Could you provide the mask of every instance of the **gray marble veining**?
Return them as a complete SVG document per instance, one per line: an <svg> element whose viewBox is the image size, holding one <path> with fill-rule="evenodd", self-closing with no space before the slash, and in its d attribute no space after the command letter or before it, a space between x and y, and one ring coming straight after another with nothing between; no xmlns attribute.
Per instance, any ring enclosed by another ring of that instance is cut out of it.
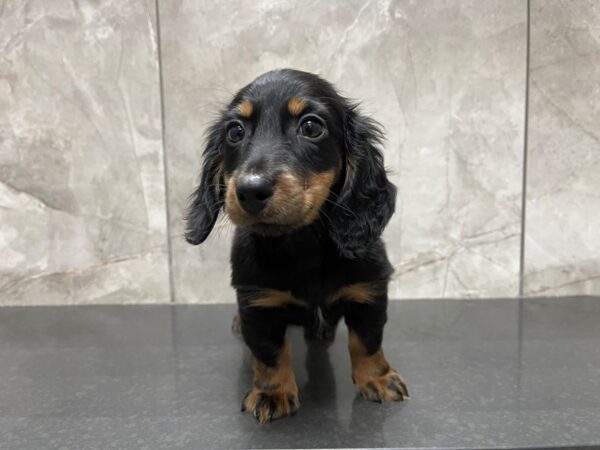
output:
<svg viewBox="0 0 600 450"><path fill-rule="evenodd" d="M361 400L352 385L345 327L341 326L331 346L319 342L305 343L300 329L290 329L295 371L300 391L301 408L295 416L261 426L250 415L240 413L240 401L251 383L250 358L241 341L232 335L228 327L235 310L233 305L80 306L0 308L0 448L15 449L64 448L91 449L124 448L170 449L255 448L416 448L427 449L600 448L600 298L575 298L477 301L420 300L392 302L383 345L388 358L405 376L412 396L407 402L378 404Z"/></svg>
<svg viewBox="0 0 600 450"><path fill-rule="evenodd" d="M588 295L600 292L600 108L600 4L594 0L576 2L533 0L531 12L530 112L527 190L524 291L529 295Z"/></svg>
<svg viewBox="0 0 600 450"><path fill-rule="evenodd" d="M229 283L228 253L232 226L223 220L214 236L197 249L188 245L181 238L185 200L191 192L199 172L203 133L219 108L239 88L267 69L290 67L316 72L335 83L345 94L363 100L364 110L383 123L387 131L385 160L399 189L397 212L384 234L396 272L390 288L392 298L516 296L518 288L525 71L526 3L521 1L416 2L383 0L364 2L352 1L312 2L274 1L243 3L230 0L221 2L203 1L160 2L163 69L165 86L166 142L169 180L175 297L178 302L234 302Z"/></svg>
<svg viewBox="0 0 600 450"><path fill-rule="evenodd" d="M387 131L386 162L399 189L397 212L384 235L396 270L389 292L395 298L514 296L518 294L525 88L526 2L518 0L421 1L395 0L300 2L291 0L251 2L196 0L158 1L160 11L166 145L163 152L155 0L56 2L0 1L0 304L183 302L233 302L228 261L232 225L224 218L208 242L196 249L182 240L183 208L198 176L204 133L220 106L239 88L265 70L287 66L313 71L336 83L345 94L363 101L363 110L382 122ZM600 194L599 72L600 62L599 7L596 1L531 0L530 87L524 285L526 295L597 294L600 290ZM174 296L169 293L168 239L172 245Z"/></svg>
<svg viewBox="0 0 600 450"><path fill-rule="evenodd" d="M165 198L154 0L87 2L6 1L0 8L0 304L161 302L169 301Z"/></svg>

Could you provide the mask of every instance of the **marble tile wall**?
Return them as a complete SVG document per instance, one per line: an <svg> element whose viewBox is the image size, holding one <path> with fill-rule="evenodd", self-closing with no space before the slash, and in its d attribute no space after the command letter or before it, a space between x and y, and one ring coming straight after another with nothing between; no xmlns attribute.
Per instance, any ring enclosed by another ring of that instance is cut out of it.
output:
<svg viewBox="0 0 600 450"><path fill-rule="evenodd" d="M383 123L387 131L385 158L400 192L397 211L386 232L391 259L396 268L390 295L397 298L514 296L518 290L526 34L526 6L521 0L408 2L404 1L341 1L320 2L274 1L254 2L190 0L160 3L162 57L165 92L165 130L173 241L173 272L177 302L234 302L233 290L223 288L229 284L228 254L232 226L222 221L216 234L200 247L191 247L181 239L184 202L197 181L204 132L219 107L238 89L263 72L277 67L291 67L319 73L348 95L363 100L364 110Z"/></svg>
<svg viewBox="0 0 600 450"><path fill-rule="evenodd" d="M258 2L191 0L158 1L161 33L157 32L155 0L57 2L5 0L0 6L0 304L163 302L211 303L235 301L229 282L228 257L232 226L223 219L207 242L196 248L183 242L183 213L187 198L197 180L204 132L220 107L239 88L264 71L287 66L315 72L334 82L345 94L363 101L363 109L381 122L388 132L384 158L399 189L397 212L384 235L396 271L389 294L396 298L517 296L519 291L519 274L526 72L527 2L520 0L424 0L317 1L269 0ZM526 295L600 293L598 251L599 162L598 77L600 12L595 1L531 0L530 89L524 287Z"/></svg>
<svg viewBox="0 0 600 450"><path fill-rule="evenodd" d="M573 295L600 294L600 3L594 0L562 1L533 0L531 5L530 88L525 253L524 293L528 295Z"/></svg>
<svg viewBox="0 0 600 450"><path fill-rule="evenodd" d="M153 0L53 2L52 1L0 1L0 304L115 303L167 302L170 298L166 230L166 217L155 11Z"/></svg>

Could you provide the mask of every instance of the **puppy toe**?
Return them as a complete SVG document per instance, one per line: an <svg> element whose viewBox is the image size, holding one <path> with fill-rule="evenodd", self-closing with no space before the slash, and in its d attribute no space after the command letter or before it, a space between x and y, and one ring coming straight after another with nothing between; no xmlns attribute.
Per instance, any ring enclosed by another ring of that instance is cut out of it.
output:
<svg viewBox="0 0 600 450"><path fill-rule="evenodd" d="M242 402L242 412L247 412L253 415L258 422L263 424L284 417L294 415L300 407L299 403L297 393L280 391L266 392L254 387L252 390L247 393Z"/></svg>
<svg viewBox="0 0 600 450"><path fill-rule="evenodd" d="M390 368L387 373L378 376L374 375L370 376L354 377L358 389L362 397L368 400L380 403L384 401L402 401L410 398L404 381L397 371Z"/></svg>

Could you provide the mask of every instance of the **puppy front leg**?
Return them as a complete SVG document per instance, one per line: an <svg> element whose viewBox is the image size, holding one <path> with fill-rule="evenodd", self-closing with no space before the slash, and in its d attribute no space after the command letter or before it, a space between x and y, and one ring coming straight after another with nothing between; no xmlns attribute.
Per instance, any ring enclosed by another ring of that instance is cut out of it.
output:
<svg viewBox="0 0 600 450"><path fill-rule="evenodd" d="M254 308L245 306L240 308L241 329L244 340L252 352L253 385L242 401L242 411L246 411L253 415L259 422L266 423L272 420L294 414L299 409L298 390L292 366L291 347L285 335L287 324L283 312L273 307L264 307Z"/></svg>
<svg viewBox="0 0 600 450"><path fill-rule="evenodd" d="M382 347L383 330L386 321L387 295L381 294L371 297L368 302L362 302L366 297L352 298L352 292L349 292L345 299L346 305L345 320L348 327L349 340L348 345L351 360L352 372L352 379L362 396L366 399L378 402L389 400L395 401L408 399L409 395L404 381L400 374L390 366L384 355Z"/></svg>

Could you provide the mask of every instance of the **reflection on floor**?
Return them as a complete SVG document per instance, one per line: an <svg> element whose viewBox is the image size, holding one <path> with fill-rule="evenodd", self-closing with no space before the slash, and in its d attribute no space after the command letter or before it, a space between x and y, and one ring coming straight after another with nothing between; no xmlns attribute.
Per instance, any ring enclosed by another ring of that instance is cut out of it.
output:
<svg viewBox="0 0 600 450"><path fill-rule="evenodd" d="M472 448L508 448L600 445L600 298L513 300L427 300L391 302L384 347L389 360L406 378L412 398L404 403L376 404L357 398L351 379L345 329L341 325L333 345L315 342L307 346L299 329L290 329L295 369L302 406L296 416L262 426L239 410L240 402L251 382L249 356L241 341L229 332L235 309L233 305L178 306L85 306L0 308L0 427L2 448L173 448L309 448L313 447Z"/></svg>

